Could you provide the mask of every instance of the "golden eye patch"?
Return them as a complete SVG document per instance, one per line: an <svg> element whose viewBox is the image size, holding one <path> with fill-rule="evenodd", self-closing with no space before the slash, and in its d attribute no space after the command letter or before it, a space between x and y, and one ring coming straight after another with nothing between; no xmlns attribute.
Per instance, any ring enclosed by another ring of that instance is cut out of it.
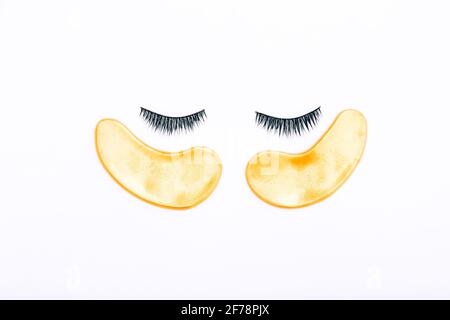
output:
<svg viewBox="0 0 450 320"><path fill-rule="evenodd" d="M171 153L157 150L145 144L134 135L121 123L112 119L104 119L99 122L96 128L95 137L97 151L100 161L106 170L118 184L130 193L146 202L163 207L175 209L187 209L195 206L208 198L215 188L221 176L222 167L219 156L213 151L204 147L196 147L183 151Z"/></svg>
<svg viewBox="0 0 450 320"><path fill-rule="evenodd" d="M339 114L328 130L314 146L306 152L297 154L291 154L275 151L267 151L256 154L248 163L246 171L246 179L252 191L260 198L270 204L281 207L290 208L298 208L310 205L325 199L334 193L350 176L361 159L365 146L367 134L367 123L363 114L355 110L346 110Z"/></svg>

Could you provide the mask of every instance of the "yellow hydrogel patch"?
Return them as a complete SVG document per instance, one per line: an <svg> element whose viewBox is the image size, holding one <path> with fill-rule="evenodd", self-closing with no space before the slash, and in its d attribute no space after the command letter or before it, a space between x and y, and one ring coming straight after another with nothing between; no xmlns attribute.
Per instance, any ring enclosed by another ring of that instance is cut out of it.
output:
<svg viewBox="0 0 450 320"><path fill-rule="evenodd" d="M272 205L288 208L298 208L314 204L325 199L334 193L350 176L358 164L365 148L367 133L367 123L363 114L355 110L346 110L339 114L328 130L314 146L304 153L292 154L274 151L267 151L259 153L252 158L247 165L246 174L247 181L252 191L264 201Z"/></svg>
<svg viewBox="0 0 450 320"><path fill-rule="evenodd" d="M163 207L174 209L187 209L195 206L208 198L215 188L221 176L222 168L220 159L214 151L204 147L197 147L174 153L157 150L145 144L134 135L121 123L112 119L104 119L98 123L95 134L97 152L102 165L115 181L127 191L146 202Z"/></svg>

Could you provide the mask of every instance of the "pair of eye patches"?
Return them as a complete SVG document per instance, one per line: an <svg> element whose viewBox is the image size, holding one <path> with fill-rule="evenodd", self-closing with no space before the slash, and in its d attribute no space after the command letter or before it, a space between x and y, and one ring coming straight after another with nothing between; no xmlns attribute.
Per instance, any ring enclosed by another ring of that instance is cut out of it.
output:
<svg viewBox="0 0 450 320"><path fill-rule="evenodd" d="M322 114L321 107L318 108L308 113L298 117L292 118L280 118L272 116L256 111L256 116L255 120L256 124L270 132L277 133L281 136L302 135L317 125ZM140 116L145 122L157 132L170 135L183 132L188 132L193 130L203 122L205 121L207 117L204 109L190 115L176 117L163 115L141 107Z"/></svg>
<svg viewBox="0 0 450 320"><path fill-rule="evenodd" d="M95 133L96 150L101 163L114 180L128 192L150 204L172 209L188 209L197 205L209 197L217 185L222 174L222 165L219 155L211 149L204 147L194 147L180 152L170 152L158 150L144 143L119 121L112 119L103 119L98 123ZM307 206L326 199L341 187L354 171L362 156L365 147L367 135L367 123L362 113L352 109L341 111L329 128L313 147L304 152L294 154L271 150L258 153L248 161L245 174L248 185L255 195L265 202L278 207L289 208L298 208Z"/></svg>

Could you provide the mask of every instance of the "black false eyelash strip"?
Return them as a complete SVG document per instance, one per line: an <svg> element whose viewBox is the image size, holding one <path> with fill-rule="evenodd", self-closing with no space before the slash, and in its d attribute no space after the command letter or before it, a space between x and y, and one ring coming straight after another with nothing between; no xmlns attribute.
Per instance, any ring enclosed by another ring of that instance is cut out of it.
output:
<svg viewBox="0 0 450 320"><path fill-rule="evenodd" d="M206 114L205 109L190 115L178 117L167 116L159 114L141 107L140 116L144 121L156 131L169 135L182 132L187 132L192 130L196 127L202 122L206 119Z"/></svg>
<svg viewBox="0 0 450 320"><path fill-rule="evenodd" d="M288 136L295 135L301 135L306 132L311 130L318 122L322 114L321 107L319 107L311 112L296 118L279 118L271 116L258 112L256 112L256 121L257 125L264 128L270 132L274 132L281 136L282 135Z"/></svg>

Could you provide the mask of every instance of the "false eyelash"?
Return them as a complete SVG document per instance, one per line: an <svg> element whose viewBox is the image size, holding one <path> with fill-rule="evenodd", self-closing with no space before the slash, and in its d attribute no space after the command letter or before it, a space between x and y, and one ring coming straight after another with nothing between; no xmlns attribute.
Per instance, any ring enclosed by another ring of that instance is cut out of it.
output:
<svg viewBox="0 0 450 320"><path fill-rule="evenodd" d="M319 107L311 112L296 118L278 118L271 116L258 112L256 112L256 121L257 125L264 128L270 132L274 132L281 136L281 135L290 136L294 134L301 136L304 133L311 130L317 123L322 114L321 107Z"/></svg>
<svg viewBox="0 0 450 320"><path fill-rule="evenodd" d="M206 114L205 109L190 115L178 117L174 117L162 115L146 109L141 107L140 116L144 121L156 131L166 134L171 135L175 133L186 132L191 131L206 119Z"/></svg>

